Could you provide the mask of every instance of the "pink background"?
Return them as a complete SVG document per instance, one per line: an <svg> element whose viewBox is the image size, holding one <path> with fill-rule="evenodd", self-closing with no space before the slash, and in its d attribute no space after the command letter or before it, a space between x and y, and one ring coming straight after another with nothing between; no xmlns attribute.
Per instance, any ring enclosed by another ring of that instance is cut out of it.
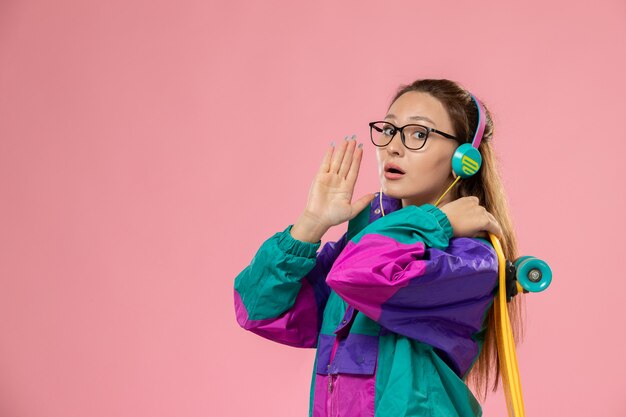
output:
<svg viewBox="0 0 626 417"><path fill-rule="evenodd" d="M296 2L114 1L0 1L0 15L0 417L201 416L303 416L307 413L314 352L276 344L238 328L233 311L233 281L265 239L294 222L305 206L308 190L328 143L355 132L366 147L355 197L378 190L377 166L366 123L382 116L397 85L419 78L449 78L460 82L488 105L495 116L495 143L522 251L549 261L555 278L548 292L527 295L527 334L518 352L527 416L626 416L626 355L623 248L625 202L621 174L625 144L626 3L622 1L562 2L531 1L509 6L499 2ZM484 405L484 416L505 416L504 398L501 390ZM346 229L346 223L331 229L322 242L338 238Z"/></svg>

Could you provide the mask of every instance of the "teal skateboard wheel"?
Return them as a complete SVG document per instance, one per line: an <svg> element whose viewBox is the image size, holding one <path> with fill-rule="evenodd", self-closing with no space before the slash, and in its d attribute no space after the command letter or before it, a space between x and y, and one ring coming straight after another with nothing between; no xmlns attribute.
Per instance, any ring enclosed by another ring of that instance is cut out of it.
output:
<svg viewBox="0 0 626 417"><path fill-rule="evenodd" d="M530 256L523 256L515 260L516 272L516 278L517 280L523 288L530 292L540 292L545 290L550 285L552 278L552 271L548 264L543 260Z"/></svg>
<svg viewBox="0 0 626 417"><path fill-rule="evenodd" d="M534 258L533 256L521 256L517 258L516 258L513 263L514 263L516 269L518 269L521 262L527 259Z"/></svg>

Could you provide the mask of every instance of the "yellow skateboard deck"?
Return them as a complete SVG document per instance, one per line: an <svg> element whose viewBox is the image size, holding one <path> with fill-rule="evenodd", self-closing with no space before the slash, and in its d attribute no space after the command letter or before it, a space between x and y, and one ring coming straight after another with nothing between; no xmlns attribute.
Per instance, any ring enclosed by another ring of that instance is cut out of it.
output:
<svg viewBox="0 0 626 417"><path fill-rule="evenodd" d="M510 417L525 417L522 391L514 340L507 308L506 291L506 262L502 247L497 237L491 233L488 234L498 257L499 269L499 288L494 301L494 315L496 326L496 332L497 346L500 365L500 371L502 378L508 413ZM521 287L518 282L518 291Z"/></svg>

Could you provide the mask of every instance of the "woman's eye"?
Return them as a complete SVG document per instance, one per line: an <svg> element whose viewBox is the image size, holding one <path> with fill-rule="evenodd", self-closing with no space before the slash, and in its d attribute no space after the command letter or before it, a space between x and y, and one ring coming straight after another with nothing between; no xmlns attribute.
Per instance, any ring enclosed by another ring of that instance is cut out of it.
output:
<svg viewBox="0 0 626 417"><path fill-rule="evenodd" d="M384 128L383 131L384 134L388 136L390 136L394 134L394 129L392 128Z"/></svg>
<svg viewBox="0 0 626 417"><path fill-rule="evenodd" d="M412 135L417 139L424 139L426 136L424 132L417 131Z"/></svg>

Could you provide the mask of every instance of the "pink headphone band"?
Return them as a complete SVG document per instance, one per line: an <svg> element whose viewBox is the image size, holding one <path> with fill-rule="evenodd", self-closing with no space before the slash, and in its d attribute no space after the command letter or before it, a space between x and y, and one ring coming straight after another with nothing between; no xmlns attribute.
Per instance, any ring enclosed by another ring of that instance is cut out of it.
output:
<svg viewBox="0 0 626 417"><path fill-rule="evenodd" d="M478 126L475 134L473 138L471 143L474 148L478 148L481 142L485 127L486 123L486 111L484 107L480 101L471 93L470 94L476 105L478 110Z"/></svg>

